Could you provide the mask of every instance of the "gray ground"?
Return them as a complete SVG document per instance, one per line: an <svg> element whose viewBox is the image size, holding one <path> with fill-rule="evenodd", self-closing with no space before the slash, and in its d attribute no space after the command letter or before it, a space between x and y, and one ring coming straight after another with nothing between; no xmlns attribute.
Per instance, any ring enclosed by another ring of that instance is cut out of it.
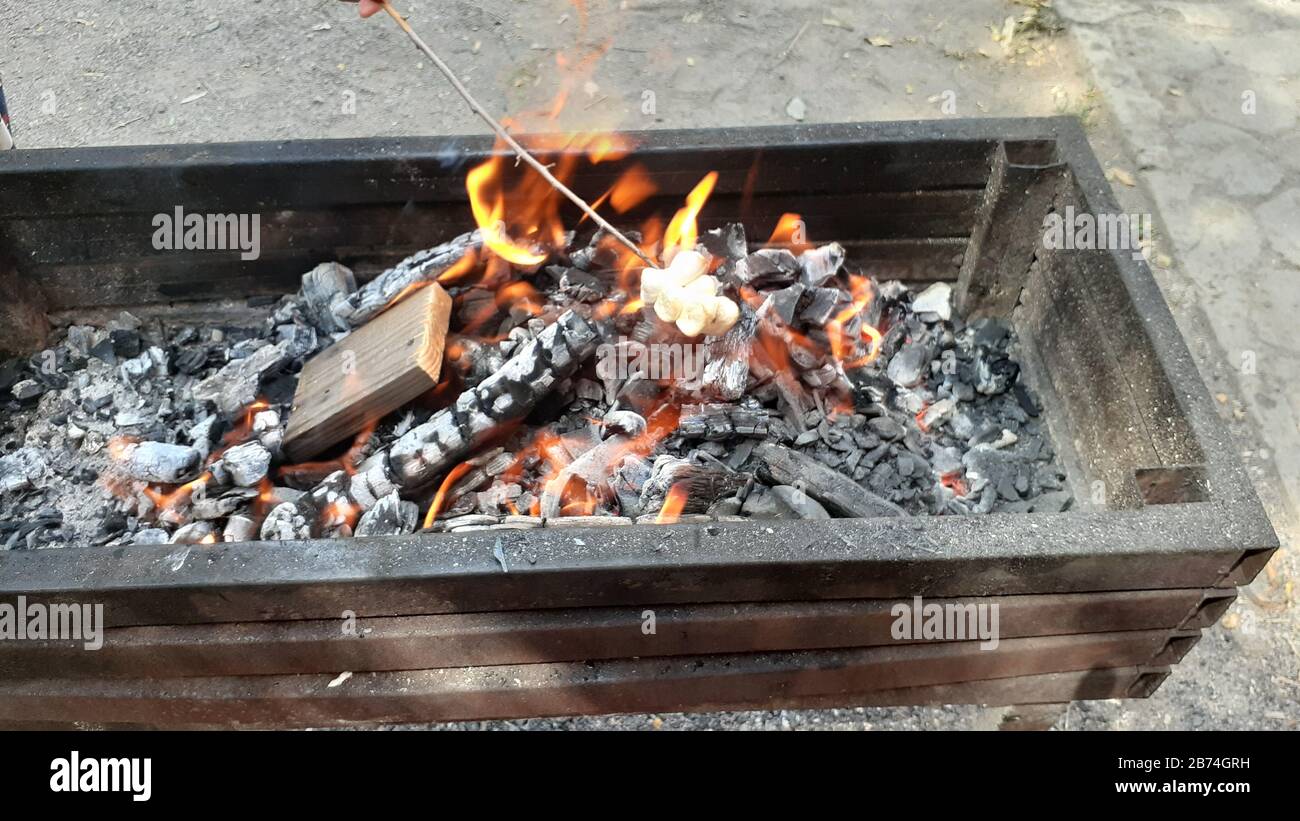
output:
<svg viewBox="0 0 1300 821"><path fill-rule="evenodd" d="M565 0L415 1L399 6L492 110L514 114L542 110L558 91L557 55L566 52L573 67L584 47L609 45L587 73L572 71L573 96L555 128L650 128L782 123L799 114L811 122L1071 113L1084 119L1126 211L1154 213L1161 230L1152 257L1160 281L1284 542L1283 551L1149 701L1075 704L1058 728L1295 728L1300 719L1300 618L1297 613L1294 499L1300 499L1300 362L1295 341L1300 261L1300 1L1154 2L1150 0L1056 0L1052 9L1031 0L982 0L849 3L593 0L586 14ZM360 22L353 7L328 0L156 0L76 5L0 0L0 68L22 148L290 138L473 133L485 130L386 18ZM652 716L494 723L500 727L827 728L971 728L996 726L1001 710L950 707ZM1008 42L1006 19L1032 16Z"/></svg>

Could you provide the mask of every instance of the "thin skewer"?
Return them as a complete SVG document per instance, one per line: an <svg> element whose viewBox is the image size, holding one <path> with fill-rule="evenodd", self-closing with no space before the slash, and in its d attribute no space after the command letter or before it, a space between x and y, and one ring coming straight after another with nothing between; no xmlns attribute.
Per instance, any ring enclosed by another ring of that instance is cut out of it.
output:
<svg viewBox="0 0 1300 821"><path fill-rule="evenodd" d="M577 206L598 225L628 248L650 267L658 267L657 263L643 252L638 246L597 213L594 209L554 176L547 167L536 159L521 145L510 134L471 94L451 69L414 31L390 3L384 0L382 6L389 16L395 21L422 52L429 58L476 114L482 118L505 143L551 185Z"/></svg>

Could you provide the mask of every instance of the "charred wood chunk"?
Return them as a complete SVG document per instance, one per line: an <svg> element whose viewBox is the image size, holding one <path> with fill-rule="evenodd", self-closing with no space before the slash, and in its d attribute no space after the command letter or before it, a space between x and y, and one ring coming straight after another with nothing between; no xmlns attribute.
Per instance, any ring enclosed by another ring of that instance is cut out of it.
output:
<svg viewBox="0 0 1300 821"><path fill-rule="evenodd" d="M413 533L417 527L418 507L414 502L402 501L397 493L393 492L380 499L372 508L362 515L354 534L359 537L382 535L401 535Z"/></svg>
<svg viewBox="0 0 1300 821"><path fill-rule="evenodd" d="M710 230L699 237L698 243L713 257L735 260L745 257L748 251L748 245L743 224L737 223L730 223L723 227Z"/></svg>
<svg viewBox="0 0 1300 821"><path fill-rule="evenodd" d="M793 486L801 489L822 504L831 512L842 517L863 518L907 515L903 509L860 486L850 478L808 456L778 445L767 443L755 447L754 456L760 477L772 484Z"/></svg>
<svg viewBox="0 0 1300 821"><path fill-rule="evenodd" d="M748 437L765 437L768 432L769 412L764 408L722 404L683 404L677 432L686 438L718 441L735 436Z"/></svg>
<svg viewBox="0 0 1300 821"><path fill-rule="evenodd" d="M271 510L261 526L260 536L263 541L287 541L308 539L316 535L316 525L317 515L315 509L303 501L282 503Z"/></svg>
<svg viewBox="0 0 1300 821"><path fill-rule="evenodd" d="M192 394L195 400L214 402L222 413L229 415L237 413L252 403L257 399L263 378L288 361L288 341L274 345L263 346L244 358L233 360L214 375L207 378L194 387Z"/></svg>
<svg viewBox="0 0 1300 821"><path fill-rule="evenodd" d="M336 262L325 262L303 275L301 293L304 311L315 327L323 333L332 333L348 330L349 326L334 314L334 307L346 300L358 288L352 270Z"/></svg>
<svg viewBox="0 0 1300 821"><path fill-rule="evenodd" d="M804 306L799 315L800 320L811 326L822 327L828 322L834 314L837 306L841 301L847 301L847 295L842 291L836 288L816 287L808 288L803 301Z"/></svg>
<svg viewBox="0 0 1300 821"><path fill-rule="evenodd" d="M613 493L610 480L615 464L633 448L632 437L616 434L587 451L563 468L545 486L540 501L540 513L544 519L562 516L564 499L571 494L584 498L594 498L603 502L613 502Z"/></svg>
<svg viewBox="0 0 1300 821"><path fill-rule="evenodd" d="M845 249L838 243L831 243L803 252L798 259L803 283L813 288L820 287L838 273L845 260L846 254Z"/></svg>
<svg viewBox="0 0 1300 821"><path fill-rule="evenodd" d="M800 266L798 261L790 251L783 249L761 249L721 269L722 279L730 284L751 286L756 288L787 285L797 280L800 274Z"/></svg>
<svg viewBox="0 0 1300 821"><path fill-rule="evenodd" d="M478 230L459 236L444 244L413 254L345 298L331 301L331 309L335 322L345 327L356 328L380 313L389 303L411 285L435 279L469 253L482 247L482 238Z"/></svg>
<svg viewBox="0 0 1300 821"><path fill-rule="evenodd" d="M685 494L681 513L705 513L715 502L735 495L751 479L747 475L729 470L719 465L693 461L669 455L662 455L655 459L651 474L642 488L639 504L639 513L643 515L656 513L662 509L669 494L676 488L678 493Z"/></svg>
<svg viewBox="0 0 1300 821"><path fill-rule="evenodd" d="M754 311L742 303L737 321L725 334L708 342L705 357L706 362L701 377L701 389L708 395L724 401L734 401L744 395L750 377L750 352L758 330L758 319Z"/></svg>

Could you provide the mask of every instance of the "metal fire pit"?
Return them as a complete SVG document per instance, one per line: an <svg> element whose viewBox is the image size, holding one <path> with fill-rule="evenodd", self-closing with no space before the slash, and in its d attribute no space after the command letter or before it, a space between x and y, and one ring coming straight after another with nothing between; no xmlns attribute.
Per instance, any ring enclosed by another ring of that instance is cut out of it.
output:
<svg viewBox="0 0 1300 821"><path fill-rule="evenodd" d="M669 213L707 170L721 172L702 229L738 219L759 230L787 211L802 213L816 241L839 240L857 265L883 279L956 281L965 311L1010 317L1079 504L1066 513L501 531L293 543L62 549L0 553L0 601L22 594L49 602L103 602L109 629L104 649L89 653L52 643L0 642L0 721L183 726L277 726L741 707L1044 702L1147 695L1268 559L1277 542L1146 264L1128 252L1044 249L1041 224L1049 210L1117 214L1118 208L1077 122L1054 118L829 125L643 133L635 157L653 174L660 193L642 209ZM0 160L0 270L10 315L82 318L106 306L201 302L293 291L309 267L334 258L367 272L470 227L463 171L492 150L485 138L423 138L19 151ZM918 596L1000 604L1002 642L990 652L972 642L904 644L890 639L890 601ZM150 218L181 205L187 211L262 214L262 257L242 263L236 253L153 251ZM574 189L596 197L622 170L615 162L579 174ZM325 685L344 669L355 675L337 687ZM493 554L500 539L507 572Z"/></svg>

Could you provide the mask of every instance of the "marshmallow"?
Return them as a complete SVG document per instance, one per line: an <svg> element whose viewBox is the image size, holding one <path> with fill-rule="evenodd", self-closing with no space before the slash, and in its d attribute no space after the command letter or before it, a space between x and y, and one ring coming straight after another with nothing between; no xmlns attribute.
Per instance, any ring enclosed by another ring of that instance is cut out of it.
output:
<svg viewBox="0 0 1300 821"><path fill-rule="evenodd" d="M723 334L733 326L739 317L739 308L733 301L719 294L719 284L716 278L707 274L709 258L694 250L682 250L675 255L667 269L644 268L641 278L641 298L644 304L652 306L657 317L664 322L674 322L682 333L689 336L704 334L714 336Z"/></svg>

